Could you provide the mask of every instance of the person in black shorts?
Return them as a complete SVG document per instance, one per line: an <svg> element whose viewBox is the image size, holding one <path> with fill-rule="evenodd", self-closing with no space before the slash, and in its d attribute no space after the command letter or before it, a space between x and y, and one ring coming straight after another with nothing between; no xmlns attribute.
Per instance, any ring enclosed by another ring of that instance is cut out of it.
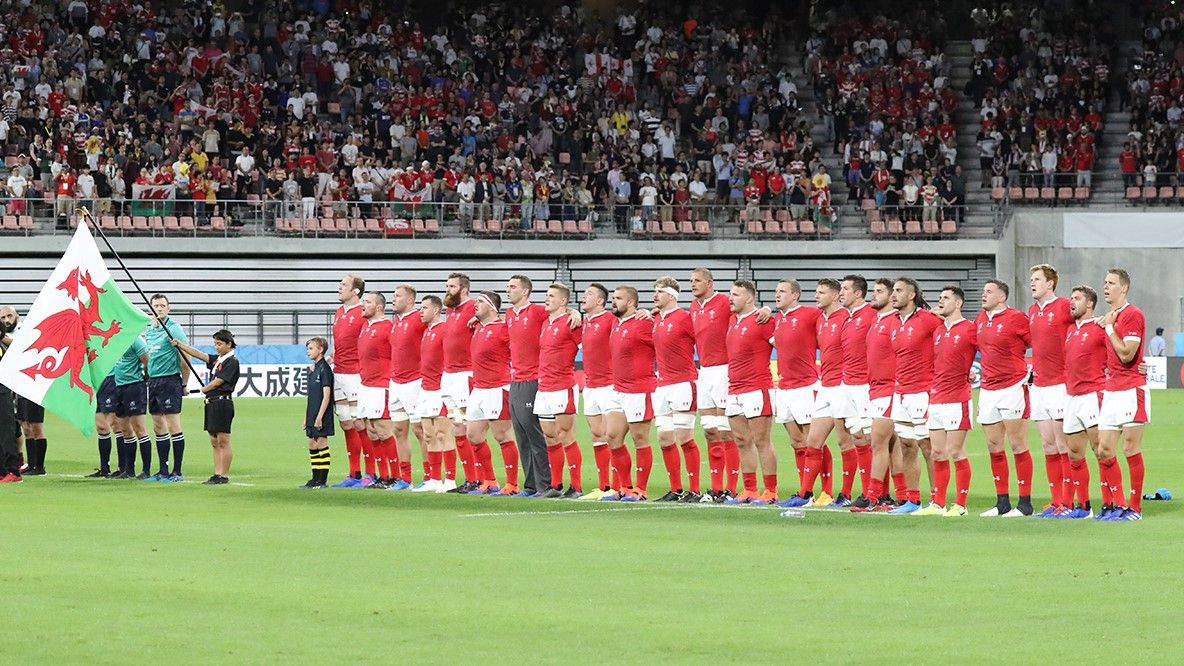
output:
<svg viewBox="0 0 1184 666"><path fill-rule="evenodd" d="M36 476L45 474L46 441L44 437L44 418L45 412L43 407L21 396L15 396L15 413L20 429L19 435L23 435L26 454L26 465L20 470L24 476ZM5 346L11 344L11 337L7 334L16 331L20 318L15 309L10 306L0 307L0 319L3 323L3 342ZM20 448L18 443L18 453Z"/></svg>
<svg viewBox="0 0 1184 666"><path fill-rule="evenodd" d="M333 404L333 372L324 357L328 346L327 339L320 337L314 337L307 341L306 346L308 357L314 364L308 376L306 413L303 425L308 441L309 456L312 477L303 487L307 489L318 489L326 487L330 468L330 455L328 438L334 436L334 426L332 416L327 417L327 413Z"/></svg>
<svg viewBox="0 0 1184 666"><path fill-rule="evenodd" d="M229 482L228 474L232 459L231 438L231 429L234 416L233 394L239 378L240 370L238 359L234 355L235 342L231 332L223 328L212 335L217 356L211 356L174 338L171 344L184 353L205 363L209 369L209 381L201 390L206 397L205 414L205 429L209 435L213 453L214 474L204 483L208 485L221 485Z"/></svg>
<svg viewBox="0 0 1184 666"><path fill-rule="evenodd" d="M0 383L0 483L22 483L21 467L17 437L18 430L13 401L14 394L9 387ZM9 334L15 328L16 310L8 306L0 307L0 359L2 359L11 341Z"/></svg>
<svg viewBox="0 0 1184 666"><path fill-rule="evenodd" d="M101 382L97 394L95 423L98 441L100 467L86 478L108 478L115 479L132 478L136 475L128 470L126 451L121 429L117 427L117 396L113 370ZM113 446L113 437L117 458L117 468L114 472L110 468L110 456Z"/></svg>

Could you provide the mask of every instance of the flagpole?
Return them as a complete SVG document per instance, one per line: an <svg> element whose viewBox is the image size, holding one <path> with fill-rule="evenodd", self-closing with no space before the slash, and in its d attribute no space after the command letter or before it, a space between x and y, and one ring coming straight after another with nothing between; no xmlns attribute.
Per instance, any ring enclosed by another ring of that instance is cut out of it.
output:
<svg viewBox="0 0 1184 666"><path fill-rule="evenodd" d="M110 252L143 300L152 316L160 324L162 329L170 340L175 340L167 328L157 317L149 299L127 267L100 226L95 220L86 206L77 209L86 219L92 229L96 230ZM178 349L177 352L195 378L199 375L187 355ZM184 392L189 393L187 385Z"/></svg>

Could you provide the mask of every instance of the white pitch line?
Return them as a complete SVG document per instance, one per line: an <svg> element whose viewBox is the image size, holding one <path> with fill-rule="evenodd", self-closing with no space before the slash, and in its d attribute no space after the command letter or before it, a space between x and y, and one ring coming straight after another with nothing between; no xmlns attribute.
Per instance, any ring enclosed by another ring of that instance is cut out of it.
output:
<svg viewBox="0 0 1184 666"><path fill-rule="evenodd" d="M463 518L498 517L515 516L541 516L571 514L586 514L631 511L691 509L697 507L694 505L661 504L657 505L641 505L630 507L610 507L595 509L575 509L551 511L513 511L460 514L456 517Z"/></svg>

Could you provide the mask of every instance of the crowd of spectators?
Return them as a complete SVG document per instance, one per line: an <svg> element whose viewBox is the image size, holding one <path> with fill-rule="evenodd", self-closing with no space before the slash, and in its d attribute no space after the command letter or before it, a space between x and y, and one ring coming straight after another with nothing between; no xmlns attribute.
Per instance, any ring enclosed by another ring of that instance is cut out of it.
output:
<svg viewBox="0 0 1184 666"><path fill-rule="evenodd" d="M1110 68L1114 37L1101 7L1073 5L1058 11L1051 5L1014 6L1007 2L977 9L972 13L976 34L972 41L971 79L966 90L979 110L981 124L976 140L984 187L1091 187L1106 100L1111 89Z"/></svg>
<svg viewBox="0 0 1184 666"><path fill-rule="evenodd" d="M1119 161L1125 187L1156 187L1173 186L1180 183L1179 174L1184 171L1184 130L1181 126L1181 119L1184 114L1184 8L1169 2L1148 2L1144 7L1142 52L1133 55L1128 67L1122 92L1124 106L1128 106L1131 114L1129 129Z"/></svg>
<svg viewBox="0 0 1184 666"><path fill-rule="evenodd" d="M812 27L814 34L805 44L805 68L812 79L819 108L834 152L841 157L848 198L872 200L890 216L899 209L907 217L921 214L919 192L930 186L943 192L937 199L960 200L964 193L957 193L955 166L957 155L956 130L952 120L960 95L948 83L949 74L942 41L936 36L944 34L944 18L935 3L924 3L866 17L852 7L837 7L817 17Z"/></svg>
<svg viewBox="0 0 1184 666"><path fill-rule="evenodd" d="M59 217L81 202L118 214L134 199L168 196L200 218L224 213L227 200L257 200L280 216L316 217L324 205L368 216L376 203L395 214L427 214L445 204L450 216L499 215L529 228L531 220L611 215L622 230L657 216L690 217L698 204L725 203L793 206L803 217L826 201L830 184L796 99L796 86L779 59L790 21L776 15L754 17L728 7L694 16L662 3L644 4L611 17L566 5L547 17L520 3L477 4L433 13L431 26L414 10L391 14L366 0L254 3L232 12L218 2L114 3L80 0L2 2L8 19L0 24L0 140L9 174L2 181L11 214L26 212L27 201L52 201Z"/></svg>

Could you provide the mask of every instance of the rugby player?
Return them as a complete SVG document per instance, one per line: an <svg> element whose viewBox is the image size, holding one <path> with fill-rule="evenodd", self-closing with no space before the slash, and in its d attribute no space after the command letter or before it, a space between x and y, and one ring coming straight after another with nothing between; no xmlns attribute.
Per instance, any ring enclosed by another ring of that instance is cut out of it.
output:
<svg viewBox="0 0 1184 666"><path fill-rule="evenodd" d="M699 478L700 453L693 437L696 406L695 383L699 379L694 357L695 341L694 325L690 313L677 306L681 287L673 277L663 275L654 284L653 300L656 311L653 336L658 376L653 400L660 448L668 474L671 490L656 501L662 502L701 501ZM679 446L686 456L687 474L689 490L683 488Z"/></svg>
<svg viewBox="0 0 1184 666"><path fill-rule="evenodd" d="M456 442L446 434L451 431L451 421L446 412L441 387L441 380L444 364L444 351L443 302L438 296L428 295L423 298L419 311L424 328L419 355L420 362L421 388L417 413L421 419L429 464L429 482L416 487L413 491L444 493L456 489Z"/></svg>
<svg viewBox="0 0 1184 666"><path fill-rule="evenodd" d="M800 305L801 288L796 280L784 279L777 284L775 295L778 312L776 316L773 339L777 353L778 383L774 395L774 420L786 427L795 455L795 461L799 476L799 491L780 505L792 508L814 503L813 488L816 480L823 472L825 464L822 442L814 450L807 446L808 434L814 413L818 386L817 352L819 323L823 314L818 308ZM820 497L827 505L833 500L825 490Z"/></svg>
<svg viewBox="0 0 1184 666"><path fill-rule="evenodd" d="M891 303L893 280L881 277L874 284L870 306L877 316L869 330L866 341L869 391L867 418L871 421L870 439L872 448L872 458L869 485L862 498L854 500L850 509L854 512L862 512L871 510L886 511L894 507L887 490L887 482L894 459L899 457L900 448L896 443L893 415L893 401L896 371L896 357L892 339L901 321ZM899 495L903 495L903 474L893 475Z"/></svg>
<svg viewBox="0 0 1184 666"><path fill-rule="evenodd" d="M612 403L613 385L613 374L610 338L616 320L605 307L609 297L607 289L599 283L592 283L583 291L582 304L584 316L581 337L581 349L585 382L583 393L583 413L588 423L598 477L597 488L578 499L599 500L611 490L620 491L619 483L612 483L612 455L607 443L607 431L604 414L607 406Z"/></svg>
<svg viewBox="0 0 1184 666"><path fill-rule="evenodd" d="M1059 277L1055 268L1048 264L1040 264L1030 268L1029 285L1034 302L1028 310L1032 356L1032 384L1030 388L1031 419L1036 423L1042 444L1051 497L1051 501L1036 517L1048 517L1071 509L1073 505L1073 490L1067 441L1063 425L1064 411L1066 400L1066 367L1065 344L1069 330L1073 325L1069 299L1057 296L1055 292Z"/></svg>
<svg viewBox="0 0 1184 666"><path fill-rule="evenodd" d="M851 436L840 422L836 424L834 409L843 400L842 389L844 354L842 347L842 331L850 312L842 306L839 297L841 286L839 282L827 277L818 281L815 296L819 316L816 326L817 345L820 358L819 379L820 385L815 396L814 407L806 443L808 454L821 460L821 464L812 466L822 478L822 493L811 503L816 506L845 507L851 505L851 493L858 465ZM839 494L833 497L832 458L825 441L837 424L843 474L842 487ZM814 487L811 480L809 488Z"/></svg>
<svg viewBox="0 0 1184 666"><path fill-rule="evenodd" d="M780 322L767 321L760 323L756 306L756 287L750 280L735 280L729 295L730 306L734 317L727 336L729 395L725 412L738 445L743 483L743 490L734 497L726 497L724 504L777 504L777 458L771 440L773 408L772 399L773 384L769 361L774 345L774 333ZM758 461L763 477L764 491L758 494L757 477Z"/></svg>
<svg viewBox="0 0 1184 666"><path fill-rule="evenodd" d="M469 397L466 414L468 440L472 444L477 474L482 481L478 487L471 490L467 494L514 495L519 493L516 443L512 435L510 407L511 358L509 330L500 313L502 299L495 291L483 291L477 295L475 312L478 322L474 328L471 343L471 359L473 389ZM498 485L486 436L489 431L501 447L506 475L506 485L504 489ZM506 455L508 450L516 455Z"/></svg>
<svg viewBox="0 0 1184 666"><path fill-rule="evenodd" d="M392 297L393 323L390 340L391 351L389 397L389 408L398 459L398 475L390 490L403 490L411 487L412 464L409 434L413 433L421 448L424 474L423 480L417 487L423 485L430 478L428 456L418 409L421 388L420 361L420 347L426 326L417 308L417 292L413 286L405 284L397 286Z"/></svg>
<svg viewBox="0 0 1184 666"><path fill-rule="evenodd" d="M360 419L355 419L360 381L357 346L360 333L366 322L361 309L361 297L365 290L365 281L360 277L351 273L344 276L338 287L337 296L340 304L334 315L332 331L332 351L328 356L334 375L334 410L341 426L346 445L349 471L346 478L332 487L339 488L353 488L362 485L362 456L366 455L368 471L373 475L374 469L368 449L369 445L364 433L364 422Z"/></svg>
<svg viewBox="0 0 1184 666"><path fill-rule="evenodd" d="M1066 365L1066 387L1067 399L1064 412L1063 429L1067 437L1069 464L1073 487L1077 502L1072 508L1053 514L1053 518L1082 519L1093 517L1090 495L1090 472L1086 460L1086 450L1091 448L1096 457L1099 450L1098 420L1106 382L1108 336L1095 314L1097 303L1097 292L1089 286L1079 285L1071 289L1070 306L1073 323L1066 336L1064 357L1073 361ZM1112 495L1108 484L1101 483L1102 511L1108 511L1119 504ZM1068 503L1069 498L1061 497Z"/></svg>
<svg viewBox="0 0 1184 666"><path fill-rule="evenodd" d="M728 362L726 339L732 316L728 295L715 291L712 273L708 268L696 268L690 274L690 286L693 298L689 309L693 323L699 364L696 399L708 452L710 491L704 494L702 501L722 501L728 498L722 494L726 491L735 497L739 472L739 453L731 432L728 418L724 414L728 393Z"/></svg>
<svg viewBox="0 0 1184 666"><path fill-rule="evenodd" d="M544 305L547 317L539 339L539 371L538 390L534 402L534 410L540 421L546 441L549 470L549 486L541 493L540 497L573 499L583 496L581 474L582 456L574 433L577 398L574 364L583 333L582 328L571 328L571 315L568 311L571 290L565 285L555 282L548 287ZM570 476L570 483L566 490L562 487L565 460Z"/></svg>
<svg viewBox="0 0 1184 666"><path fill-rule="evenodd" d="M472 370L471 341L474 332L469 322L475 317L476 301L470 298L471 280L464 273L451 273L447 278L443 302L447 309L442 332L444 342L443 351L444 365L441 380L442 397L451 422L444 430L445 441L450 444L454 443L458 455L461 459L465 482L449 492L466 493L476 490L482 481L477 473L473 450L468 439L465 424L467 401L472 388Z"/></svg>
<svg viewBox="0 0 1184 666"><path fill-rule="evenodd" d="M867 415L869 395L867 336L869 330L876 320L877 313L866 301L868 283L862 275L846 275L840 282L839 302L850 313L842 326L841 343L843 354L841 392L833 410L833 417L842 422L842 426L850 434L861 484L861 496L867 496L870 489L870 479L872 459L872 448L870 442L871 419Z"/></svg>
<svg viewBox="0 0 1184 666"><path fill-rule="evenodd" d="M608 490L600 501L645 501L648 480L652 467L652 455L650 431L654 415L652 397L656 384L654 369L655 359L652 320L638 316L638 294L635 288L620 285L612 294L612 310L617 319L610 336L610 349L613 372L613 393L604 407L608 444L620 487ZM637 465L637 486L633 486L630 454L624 443L627 432L631 437L636 451Z"/></svg>
<svg viewBox="0 0 1184 666"><path fill-rule="evenodd" d="M364 422L365 431L361 434L367 441L363 450L369 447L369 460L365 477L361 481L360 487L390 488L398 479L397 453L389 407L391 347L390 338L394 323L385 316L386 299L381 292L373 291L364 294L361 300L361 314L365 321L358 338L356 348L361 382L357 394L357 410L354 416Z"/></svg>

